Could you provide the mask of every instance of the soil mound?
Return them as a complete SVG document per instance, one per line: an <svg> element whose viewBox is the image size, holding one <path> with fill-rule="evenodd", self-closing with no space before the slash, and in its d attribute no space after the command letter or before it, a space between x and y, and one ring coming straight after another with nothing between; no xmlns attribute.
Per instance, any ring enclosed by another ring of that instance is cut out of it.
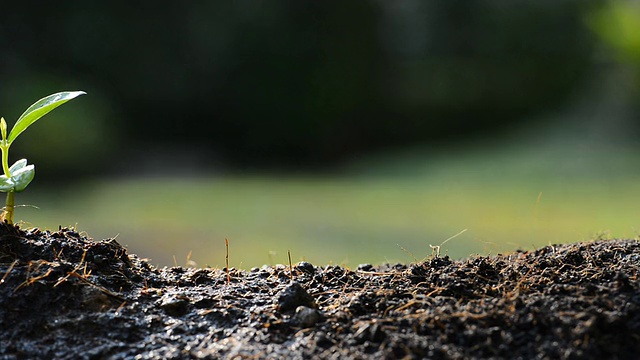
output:
<svg viewBox="0 0 640 360"><path fill-rule="evenodd" d="M636 240L612 240L543 247L536 251L452 261L447 257L435 257L423 263L406 265L361 266L354 270L333 266L320 267L304 262L294 265L292 273L288 266L265 266L247 271L230 270L230 284L224 269L156 268L125 250L113 239L96 242L68 228L56 232L22 229L0 223L0 359L126 359L285 358L301 359L410 358L457 359L480 358L622 358L640 358L640 243Z"/></svg>

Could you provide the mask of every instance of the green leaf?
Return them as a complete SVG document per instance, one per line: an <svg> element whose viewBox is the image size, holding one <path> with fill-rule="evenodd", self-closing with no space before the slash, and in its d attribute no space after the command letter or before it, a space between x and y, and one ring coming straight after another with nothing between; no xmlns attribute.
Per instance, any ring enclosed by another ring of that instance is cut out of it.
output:
<svg viewBox="0 0 640 360"><path fill-rule="evenodd" d="M0 175L0 192L10 192L8 191L20 192L24 190L31 182L34 178L35 174L35 167L33 164L27 165L27 159L22 159L15 162L11 167L11 177L8 178L6 175Z"/></svg>
<svg viewBox="0 0 640 360"><path fill-rule="evenodd" d="M73 91L69 92L62 92L50 95L39 100L29 107L20 117L12 129L7 140L9 145L24 131L32 124L39 119L54 109L70 100L87 93L83 91Z"/></svg>
<svg viewBox="0 0 640 360"><path fill-rule="evenodd" d="M31 182L34 178L35 174L35 166L32 164L23 167L18 170L13 174L12 173L11 179L14 184L14 191L19 192L23 191Z"/></svg>
<svg viewBox="0 0 640 360"><path fill-rule="evenodd" d="M7 137L7 125L5 120L2 116L0 119L0 130L2 137L2 141L5 141Z"/></svg>
<svg viewBox="0 0 640 360"><path fill-rule="evenodd" d="M6 177L6 175L0 175L0 192L6 192L13 191L15 187L15 185L13 181Z"/></svg>
<svg viewBox="0 0 640 360"><path fill-rule="evenodd" d="M11 173L12 175L17 171L27 166L27 159L21 159L17 161L9 168L10 175Z"/></svg>

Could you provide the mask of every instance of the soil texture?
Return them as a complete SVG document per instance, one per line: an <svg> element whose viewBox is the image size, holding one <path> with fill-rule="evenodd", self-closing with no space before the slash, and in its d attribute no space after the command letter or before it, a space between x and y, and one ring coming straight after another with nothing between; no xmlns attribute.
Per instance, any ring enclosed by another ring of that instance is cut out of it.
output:
<svg viewBox="0 0 640 360"><path fill-rule="evenodd" d="M640 359L640 243L636 240L607 240L546 247L533 251L453 261L447 257L434 257L422 263L374 266L361 264L356 270L332 265L322 267L303 262L290 266L265 266L247 271L205 268L157 268L130 253L113 239L94 241L69 228L56 231L26 230L0 223L0 359L214 359L219 358L358 359L362 358L411 359L518 359Z"/></svg>

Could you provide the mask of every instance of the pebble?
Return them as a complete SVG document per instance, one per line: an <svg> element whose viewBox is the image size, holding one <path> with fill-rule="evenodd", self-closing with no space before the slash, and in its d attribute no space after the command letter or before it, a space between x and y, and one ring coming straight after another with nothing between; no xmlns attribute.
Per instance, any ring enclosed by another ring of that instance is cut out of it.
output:
<svg viewBox="0 0 640 360"><path fill-rule="evenodd" d="M296 270L297 269L304 272L309 274L313 274L315 273L315 269L313 265L310 263L305 261L301 261L303 262L299 262L296 266Z"/></svg>
<svg viewBox="0 0 640 360"><path fill-rule="evenodd" d="M318 310L304 306L298 306L295 312L294 319L298 325L304 328L308 328L314 326L320 319L320 314Z"/></svg>
<svg viewBox="0 0 640 360"><path fill-rule="evenodd" d="M299 306L304 306L312 308L318 308L312 296L297 282L293 282L284 289L278 294L278 307L279 311L284 312L290 311L295 309Z"/></svg>
<svg viewBox="0 0 640 360"><path fill-rule="evenodd" d="M160 307L168 314L172 316L180 316L186 314L188 310L188 301L175 295L167 294L160 299Z"/></svg>

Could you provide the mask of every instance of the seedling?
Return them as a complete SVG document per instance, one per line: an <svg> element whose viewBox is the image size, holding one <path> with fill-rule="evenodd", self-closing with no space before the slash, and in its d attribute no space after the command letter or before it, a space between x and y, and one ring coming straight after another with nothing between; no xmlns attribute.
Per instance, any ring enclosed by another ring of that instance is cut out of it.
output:
<svg viewBox="0 0 640 360"><path fill-rule="evenodd" d="M9 168L9 150L15 139L31 125L45 115L59 106L81 95L86 93L82 91L69 91L52 94L39 100L33 104L20 116L7 136L7 125L4 118L0 118L0 130L2 138L0 144L2 167L4 174L0 176L0 192L7 192L6 204L2 217L8 224L12 224L15 206L14 201L14 193L23 191L33 179L35 175L35 166L32 164L28 165L26 159L18 160Z"/></svg>

